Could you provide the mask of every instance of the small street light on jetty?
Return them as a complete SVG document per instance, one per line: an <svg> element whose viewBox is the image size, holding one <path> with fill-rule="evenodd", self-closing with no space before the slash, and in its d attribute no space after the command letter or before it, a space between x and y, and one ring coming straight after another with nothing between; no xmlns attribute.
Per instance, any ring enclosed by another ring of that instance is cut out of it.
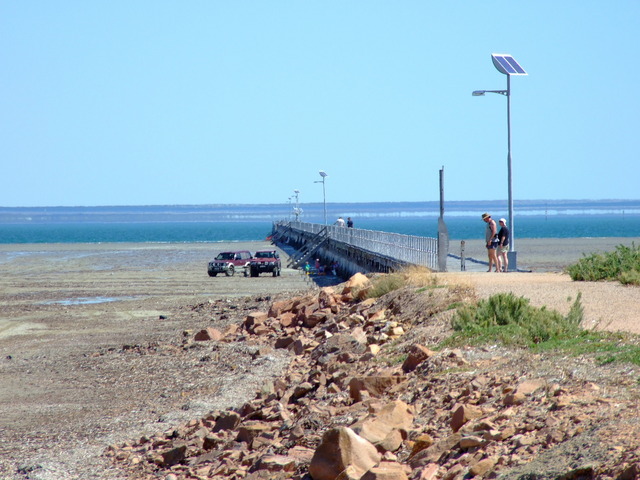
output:
<svg viewBox="0 0 640 480"><path fill-rule="evenodd" d="M300 210L299 207L299 195L300 191L297 189L294 190L296 202L295 203L295 211L294 209L295 216L295 220L298 221L299 221Z"/></svg>
<svg viewBox="0 0 640 480"><path fill-rule="evenodd" d="M508 253L509 270L517 270L517 253L515 247L514 216L513 211L512 178L511 134L510 107L510 77L513 75L528 75L524 70L511 55L505 54L491 54L492 60L496 69L507 76L507 90L477 90L472 92L472 96L483 96L487 93L496 93L507 97L507 131L508 153L507 158L508 180L508 216L510 237L509 241L510 249Z"/></svg>
<svg viewBox="0 0 640 480"><path fill-rule="evenodd" d="M319 181L315 181L314 183L322 183L323 189L323 205L324 217L324 221L325 227L327 224L326 201L325 180L328 175L324 171L320 170L319 173L323 180Z"/></svg>

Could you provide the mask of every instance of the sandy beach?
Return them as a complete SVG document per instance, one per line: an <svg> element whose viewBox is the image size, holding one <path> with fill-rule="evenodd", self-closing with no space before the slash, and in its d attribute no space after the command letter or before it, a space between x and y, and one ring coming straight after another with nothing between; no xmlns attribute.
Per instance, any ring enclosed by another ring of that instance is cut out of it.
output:
<svg viewBox="0 0 640 480"><path fill-rule="evenodd" d="M179 343L185 333L237 319L258 300L265 301L280 295L314 288L298 270L284 269L280 278L264 275L257 278L208 276L205 267L218 251L243 248L253 251L270 246L266 241L217 244L51 244L0 245L0 478L25 478L15 473L15 458L45 466L29 478L46 479L79 478L58 469L73 469L73 464L97 462L106 443L136 435L160 416L174 420L206 413L218 405L202 401L202 395L212 396L203 378L217 373L215 364L202 363L203 354L196 351L183 352L183 363L157 364L152 370L130 351L161 342ZM613 250L616 245L639 243L639 238L519 239L519 264L533 272L500 274L469 270L438 274L443 281L470 284L481 298L503 290L530 298L533 304L566 311L578 292L582 293L587 326L640 333L640 297L637 287L625 287L613 282L597 283L572 282L561 270L586 254ZM226 387L215 386L229 396L215 401L241 400L255 391L256 386L242 373ZM222 301L221 314L214 318L198 315L198 305ZM466 256L484 260L485 251L480 240L466 242ZM102 471L93 478L121 478ZM271 366L263 372L268 376L278 368ZM259 384L261 374L254 372ZM57 447L59 438L67 439ZM242 393L233 389L243 386Z"/></svg>

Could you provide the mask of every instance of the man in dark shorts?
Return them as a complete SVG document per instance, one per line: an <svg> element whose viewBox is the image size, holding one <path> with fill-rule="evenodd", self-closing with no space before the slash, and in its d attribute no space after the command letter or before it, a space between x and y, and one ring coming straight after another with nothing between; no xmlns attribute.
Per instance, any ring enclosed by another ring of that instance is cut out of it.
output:
<svg viewBox="0 0 640 480"><path fill-rule="evenodd" d="M497 248L498 244L497 235L497 227L495 222L488 213L483 213L482 216L483 221L487 224L485 232L485 243L488 253L489 267L488 272L492 272L492 265L495 269L495 273L499 271L499 266L497 256Z"/></svg>

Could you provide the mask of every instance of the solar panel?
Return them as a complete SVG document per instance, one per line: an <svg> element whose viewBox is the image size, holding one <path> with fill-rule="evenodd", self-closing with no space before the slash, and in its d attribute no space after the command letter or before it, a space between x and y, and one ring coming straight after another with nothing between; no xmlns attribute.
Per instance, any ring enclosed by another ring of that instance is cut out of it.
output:
<svg viewBox="0 0 640 480"><path fill-rule="evenodd" d="M511 55L505 54L492 54L492 59L493 63L497 70L504 74L509 75L528 75L524 70Z"/></svg>

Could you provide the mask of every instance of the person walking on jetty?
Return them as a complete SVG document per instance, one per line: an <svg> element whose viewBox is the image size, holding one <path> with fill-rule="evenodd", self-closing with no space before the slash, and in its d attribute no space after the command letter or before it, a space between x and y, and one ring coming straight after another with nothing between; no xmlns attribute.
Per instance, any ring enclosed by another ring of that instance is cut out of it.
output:
<svg viewBox="0 0 640 480"><path fill-rule="evenodd" d="M485 243L488 253L489 267L488 272L491 272L493 266L495 268L495 272L499 271L498 261L496 252L498 244L497 231L497 227L495 222L488 213L483 213L482 216L483 221L487 224L485 232Z"/></svg>
<svg viewBox="0 0 640 480"><path fill-rule="evenodd" d="M506 225L506 219L502 218L499 221L500 229L498 232L498 243L497 252L498 270L502 272L507 272L508 270L509 233L509 229Z"/></svg>
<svg viewBox="0 0 640 480"><path fill-rule="evenodd" d="M342 217L338 217L337 221L333 224L340 227L344 227L345 226L345 222L343 218Z"/></svg>
<svg viewBox="0 0 640 480"><path fill-rule="evenodd" d="M350 216L349 218L348 216L347 221L347 227L349 228L353 228L353 221Z"/></svg>

